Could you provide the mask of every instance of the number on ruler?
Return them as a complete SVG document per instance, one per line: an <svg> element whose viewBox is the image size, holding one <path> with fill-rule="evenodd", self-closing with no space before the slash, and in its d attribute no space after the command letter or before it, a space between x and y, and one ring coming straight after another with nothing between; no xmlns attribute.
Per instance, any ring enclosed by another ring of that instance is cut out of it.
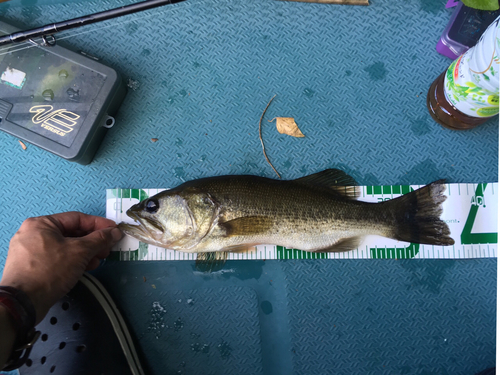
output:
<svg viewBox="0 0 500 375"><path fill-rule="evenodd" d="M463 245L470 244L496 244L498 241L498 233L472 233L472 228L478 212L479 207L484 203L484 192L488 183L483 184L478 184L475 194L472 198L471 203L471 207L465 224L463 230L461 234L461 241Z"/></svg>
<svg viewBox="0 0 500 375"><path fill-rule="evenodd" d="M475 206L481 206L486 207L483 196L479 196L475 195L471 197L471 204Z"/></svg>

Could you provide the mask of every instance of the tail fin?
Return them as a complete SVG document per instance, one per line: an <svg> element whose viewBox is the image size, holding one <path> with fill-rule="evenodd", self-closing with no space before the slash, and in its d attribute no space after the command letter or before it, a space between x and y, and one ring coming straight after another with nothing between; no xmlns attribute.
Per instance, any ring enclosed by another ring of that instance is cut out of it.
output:
<svg viewBox="0 0 500 375"><path fill-rule="evenodd" d="M392 200L385 202L396 220L396 224L394 232L391 237L398 240L415 243L435 245L452 245L456 242L450 236L450 231L448 225L440 219L443 210L441 205L447 198L443 193L445 190L444 180L439 180L417 190Z"/></svg>

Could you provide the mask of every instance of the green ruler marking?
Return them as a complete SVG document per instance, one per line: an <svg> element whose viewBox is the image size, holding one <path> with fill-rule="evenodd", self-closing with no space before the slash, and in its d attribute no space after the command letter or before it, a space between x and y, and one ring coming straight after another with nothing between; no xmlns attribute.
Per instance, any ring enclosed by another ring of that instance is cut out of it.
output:
<svg viewBox="0 0 500 375"><path fill-rule="evenodd" d="M420 245L412 243L408 247L402 248L370 248L371 258L378 259L407 259L414 258L418 254Z"/></svg>
<svg viewBox="0 0 500 375"><path fill-rule="evenodd" d="M328 259L327 253L316 253L304 251L296 249L291 249L281 246L276 246L277 259Z"/></svg>
<svg viewBox="0 0 500 375"><path fill-rule="evenodd" d="M387 185L389 186L366 186L367 195L381 195L402 194L406 194L414 190L408 185L391 185L393 186Z"/></svg>
<svg viewBox="0 0 500 375"><path fill-rule="evenodd" d="M127 199L125 198L133 199L137 199L141 201L148 198L149 196L144 189L108 189L107 192L107 199Z"/></svg>

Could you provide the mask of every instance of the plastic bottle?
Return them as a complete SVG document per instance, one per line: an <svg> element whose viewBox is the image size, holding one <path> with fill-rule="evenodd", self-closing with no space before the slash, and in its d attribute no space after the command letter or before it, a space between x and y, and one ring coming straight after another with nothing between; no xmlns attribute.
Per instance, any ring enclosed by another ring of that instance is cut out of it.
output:
<svg viewBox="0 0 500 375"><path fill-rule="evenodd" d="M471 48L451 64L449 68L445 71L431 84L427 97L427 105L429 112L435 121L448 128L456 130L471 129L487 121L499 112L499 69L500 35L498 31L500 27L500 15L486 30L475 46Z"/></svg>

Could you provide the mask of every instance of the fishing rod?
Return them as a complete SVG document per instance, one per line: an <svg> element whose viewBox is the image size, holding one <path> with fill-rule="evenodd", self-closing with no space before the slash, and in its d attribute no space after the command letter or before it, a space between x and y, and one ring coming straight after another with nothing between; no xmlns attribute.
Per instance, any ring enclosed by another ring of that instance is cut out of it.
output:
<svg viewBox="0 0 500 375"><path fill-rule="evenodd" d="M8 44L21 42L41 36L45 45L55 45L55 39L53 34L59 32L111 19L138 12L158 7L165 5L177 3L186 0L146 0L141 2L88 15L56 23L50 24L40 27L3 36L0 37L0 46Z"/></svg>

